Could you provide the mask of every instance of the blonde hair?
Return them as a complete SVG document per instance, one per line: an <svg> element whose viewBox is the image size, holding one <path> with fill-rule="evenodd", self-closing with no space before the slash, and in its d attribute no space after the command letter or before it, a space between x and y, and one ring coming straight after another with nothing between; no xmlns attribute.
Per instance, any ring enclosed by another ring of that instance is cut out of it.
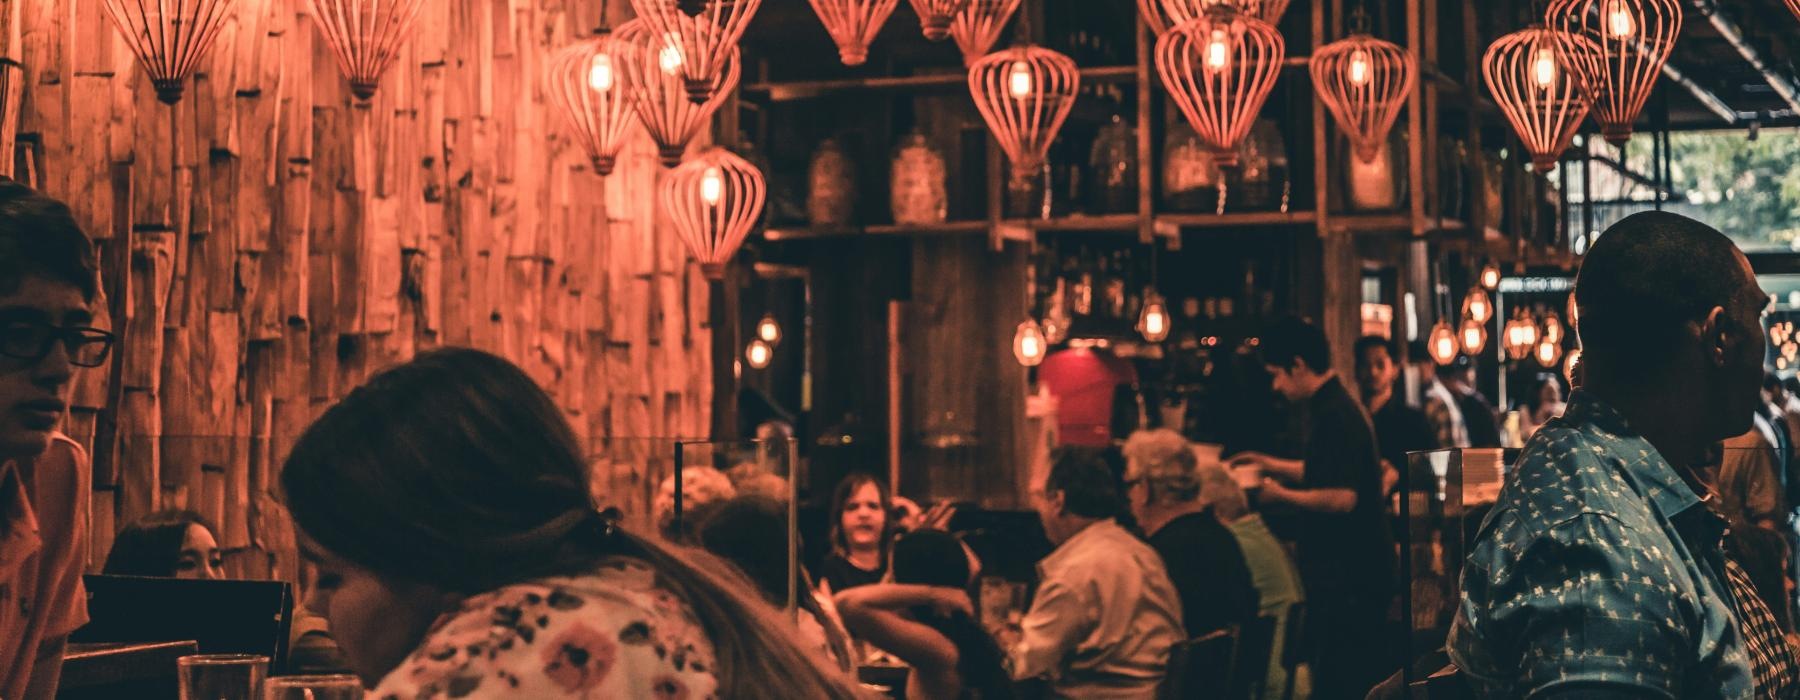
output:
<svg viewBox="0 0 1800 700"><path fill-rule="evenodd" d="M1196 472L1197 460L1187 440L1177 432L1166 428L1135 431L1127 439L1121 451L1126 460L1126 480L1144 480L1149 487L1152 502L1186 503L1199 498L1200 486Z"/></svg>

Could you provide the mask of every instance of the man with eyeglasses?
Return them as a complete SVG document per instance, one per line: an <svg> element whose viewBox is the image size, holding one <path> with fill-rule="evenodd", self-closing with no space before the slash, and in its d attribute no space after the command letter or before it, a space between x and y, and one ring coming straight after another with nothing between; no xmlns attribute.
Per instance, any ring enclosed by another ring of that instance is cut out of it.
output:
<svg viewBox="0 0 1800 700"><path fill-rule="evenodd" d="M97 262L93 248L65 205L17 183L0 180L0 698L49 698L55 696L67 635L87 621L81 576L86 568L91 473L85 452L57 430L70 398L76 368L104 365L113 343L113 334L95 327L91 307L98 292Z"/></svg>

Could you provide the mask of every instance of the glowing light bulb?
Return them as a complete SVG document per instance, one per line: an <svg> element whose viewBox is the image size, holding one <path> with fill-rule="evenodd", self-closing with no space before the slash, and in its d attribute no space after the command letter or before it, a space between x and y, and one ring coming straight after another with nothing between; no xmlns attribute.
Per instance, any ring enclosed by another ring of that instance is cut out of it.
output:
<svg viewBox="0 0 1800 700"><path fill-rule="evenodd" d="M588 77L589 86L596 91L603 92L610 91L614 85L614 73L611 56L603 53L594 56L591 60Z"/></svg>
<svg viewBox="0 0 1800 700"><path fill-rule="evenodd" d="M1481 286L1489 291L1493 291L1497 289L1501 281L1501 272L1497 264L1490 262L1483 267L1480 273L1479 281Z"/></svg>
<svg viewBox="0 0 1800 700"><path fill-rule="evenodd" d="M1560 344L1564 336L1564 330L1560 320L1553 314L1546 317L1544 321L1543 339L1547 342Z"/></svg>
<svg viewBox="0 0 1800 700"><path fill-rule="evenodd" d="M1494 307L1486 290L1479 285L1470 289L1465 298L1463 309L1465 315L1478 324L1485 324L1493 318Z"/></svg>
<svg viewBox="0 0 1800 700"><path fill-rule="evenodd" d="M1021 365L1029 367L1040 365L1044 358L1047 345L1041 328L1035 320L1028 318L1017 327L1013 341L1013 351L1017 360Z"/></svg>
<svg viewBox="0 0 1800 700"><path fill-rule="evenodd" d="M1223 30L1215 29L1211 34L1206 53L1206 67L1211 70L1218 71L1225 69L1229 63L1229 54L1228 37Z"/></svg>
<svg viewBox="0 0 1800 700"><path fill-rule="evenodd" d="M709 206L716 206L720 203L723 193L723 183L721 171L716 166L707 168L703 175L700 185L700 192L702 200Z"/></svg>
<svg viewBox="0 0 1800 700"><path fill-rule="evenodd" d="M1163 303L1158 299L1151 297L1145 304L1141 313L1137 329L1148 342L1161 342L1167 338L1170 330L1170 321L1168 313Z"/></svg>
<svg viewBox="0 0 1800 700"><path fill-rule="evenodd" d="M1472 356L1479 355L1484 348L1487 339L1485 328L1480 324L1470 319L1464 322L1460 331L1462 347L1465 353Z"/></svg>
<svg viewBox="0 0 1800 700"><path fill-rule="evenodd" d="M1546 368L1555 367L1560 355L1560 347L1546 339L1542 341L1537 345L1536 352L1536 356L1539 363Z"/></svg>
<svg viewBox="0 0 1800 700"><path fill-rule="evenodd" d="M1630 37L1636 33L1635 19L1628 4L1622 0L1614 0L1606 5L1607 28L1611 36L1615 38L1625 38Z"/></svg>
<svg viewBox="0 0 1800 700"><path fill-rule="evenodd" d="M1358 49L1352 53L1348 68L1349 80L1353 85L1362 86L1367 84L1370 80L1370 57L1366 50Z"/></svg>
<svg viewBox="0 0 1800 700"><path fill-rule="evenodd" d="M756 328L756 334L758 338L772 345L778 345L782 337L781 329L779 324L772 314L765 314L759 321Z"/></svg>
<svg viewBox="0 0 1800 700"><path fill-rule="evenodd" d="M1030 97L1033 92L1033 79L1030 64L1023 60L1012 62L1008 75L1008 91L1011 96L1017 99L1024 99Z"/></svg>
<svg viewBox="0 0 1800 700"><path fill-rule="evenodd" d="M671 35L665 39L665 44L658 54L658 60L659 68L666 74L673 75L679 70L684 61L682 53L679 47L678 37Z"/></svg>
<svg viewBox="0 0 1800 700"><path fill-rule="evenodd" d="M1441 320L1436 323L1430 335L1429 351L1434 361L1440 365L1448 365L1454 360L1457 354L1457 341L1456 334L1445 321Z"/></svg>
<svg viewBox="0 0 1800 700"><path fill-rule="evenodd" d="M772 347L761 339L757 338L752 340L746 348L746 359L752 368L759 369L767 368L772 358Z"/></svg>
<svg viewBox="0 0 1800 700"><path fill-rule="evenodd" d="M1549 48L1539 48L1536 52L1532 70L1533 79L1538 87L1547 89L1554 86L1557 75L1556 63L1553 51Z"/></svg>

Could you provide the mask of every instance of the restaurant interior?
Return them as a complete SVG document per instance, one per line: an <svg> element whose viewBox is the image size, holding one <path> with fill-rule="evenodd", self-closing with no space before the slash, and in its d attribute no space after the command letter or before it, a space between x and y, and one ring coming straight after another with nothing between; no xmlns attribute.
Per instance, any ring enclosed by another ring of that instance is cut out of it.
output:
<svg viewBox="0 0 1800 700"><path fill-rule="evenodd" d="M843 545L847 502L873 482L886 526L951 531L979 565L967 581L976 619L1006 653L1062 539L1043 514L1047 479L1070 447L1108 453L1121 498L1131 490L1133 436L1172 430L1202 466L1223 467L1290 556L1318 522L1262 495L1234 454L1302 459L1313 411L1273 388L1262 340L1294 317L1323 333L1334 374L1358 402L1368 397L1365 336L1387 351L1394 401L1420 409L1449 374L1489 411L1481 431L1397 451L1381 512L1398 583L1384 620L1402 630L1375 681L1418 697L1473 697L1442 652L1456 609L1461 561L1527 439L1569 396L1582 353L1572 292L1584 255L1606 229L1638 211L1675 212L1730 235L1770 296L1763 370L1779 381L1800 368L1800 0L0 0L0 174L66 203L99 259L93 325L117 336L103 364L78 371L61 426L92 462L85 548L90 625L70 636L58 697L161 697L189 691L187 655L241 653L263 656L260 674L295 673L312 566L283 489L284 462L315 420L378 374L439 347L473 347L517 365L550 397L584 452L592 498L625 528L698 548L718 502L754 495L779 503L780 535L751 549L780 570L770 606L806 609ZM1187 628L1151 698L1362 697L1372 686L1338 687L1301 649L1319 598L1206 635ZM102 574L122 532L170 510L197 513L220 555L213 589ZM908 661L855 634L845 672L874 697L934 697Z"/></svg>

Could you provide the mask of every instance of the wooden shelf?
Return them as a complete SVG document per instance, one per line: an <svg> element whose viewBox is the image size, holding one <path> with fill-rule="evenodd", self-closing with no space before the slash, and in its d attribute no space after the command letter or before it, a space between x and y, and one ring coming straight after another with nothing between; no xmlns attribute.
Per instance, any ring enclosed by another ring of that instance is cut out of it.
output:
<svg viewBox="0 0 1800 700"><path fill-rule="evenodd" d="M883 224L866 226L786 227L772 227L764 230L763 238L770 241L806 240L867 236L936 236L986 234L992 225L987 220L973 221L954 221L935 224L908 225L900 224Z"/></svg>
<svg viewBox="0 0 1800 700"><path fill-rule="evenodd" d="M753 83L742 86L743 93L760 96L771 102L793 101L854 92L894 92L944 90L967 87L967 71L956 71L936 74L889 77L855 78L832 80ZM1132 82L1136 80L1137 66L1105 66L1079 69L1081 79L1085 84Z"/></svg>
<svg viewBox="0 0 1800 700"><path fill-rule="evenodd" d="M1283 225L1310 225L1316 222L1316 215L1313 211L1293 210L1286 212L1236 212L1221 214L1192 213L1188 214L1163 214L1155 216L1155 224L1159 229L1176 228L1211 228Z"/></svg>

